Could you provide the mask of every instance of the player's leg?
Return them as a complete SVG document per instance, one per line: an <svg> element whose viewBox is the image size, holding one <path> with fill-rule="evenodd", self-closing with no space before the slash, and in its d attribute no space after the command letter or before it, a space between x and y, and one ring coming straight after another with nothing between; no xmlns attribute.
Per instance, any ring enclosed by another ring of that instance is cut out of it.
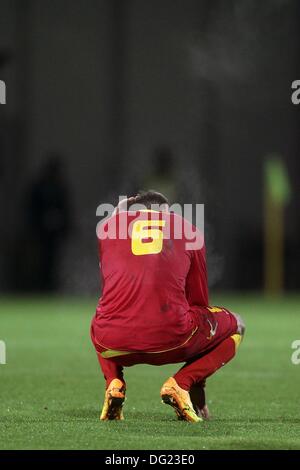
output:
<svg viewBox="0 0 300 470"><path fill-rule="evenodd" d="M100 420L123 420L123 410L122 410L125 399L126 389L126 384L123 375L123 367L112 360L101 356L104 351L97 341L96 335L95 335L93 322L92 321L91 330L91 338L95 348L100 366L106 382L106 386L104 400Z"/></svg>
<svg viewBox="0 0 300 470"><path fill-rule="evenodd" d="M190 361L163 385L161 392L162 399L166 404L170 404L175 410L179 418L190 421L196 422L209 416L209 412L205 400L204 386L206 378L210 376L234 357L245 331L245 325L241 318L237 315L224 311L222 316L218 315L218 322L223 328L230 318L225 315L229 315L235 319L235 327L231 334L206 354L198 355L197 358ZM197 416L198 420L194 417Z"/></svg>
<svg viewBox="0 0 300 470"><path fill-rule="evenodd" d="M123 367L117 364L113 360L107 359L102 357L100 352L97 351L98 360L106 382L106 387L104 399L100 420L124 420L123 411L123 405L125 400L126 386L123 375Z"/></svg>
<svg viewBox="0 0 300 470"><path fill-rule="evenodd" d="M180 387L189 391L194 384L201 383L220 368L233 359L242 340L245 330L245 324L239 315L231 314L236 318L237 324L237 331L224 340L208 353L188 363L173 376Z"/></svg>
<svg viewBox="0 0 300 470"><path fill-rule="evenodd" d="M206 420L210 419L210 414L206 400L206 395L205 391L206 383L206 379L199 382L195 383L191 386L190 393L191 401L196 412L196 414ZM237 314L231 313L235 317L237 321L237 334L239 334L243 337L245 330L245 326L244 322L241 317Z"/></svg>
<svg viewBox="0 0 300 470"><path fill-rule="evenodd" d="M218 345L216 348L203 356L186 365L173 376L166 381L161 390L161 397L164 403L171 405L175 409L176 413L179 418L187 421L196 422L200 421L208 416L209 412L207 407L203 400L205 399L203 381L232 359L235 355L236 343L237 339L231 336ZM191 392L193 389L193 395Z"/></svg>
<svg viewBox="0 0 300 470"><path fill-rule="evenodd" d="M101 353L102 352L97 351L97 355L99 363L100 366L104 377L106 382L106 389L107 389L112 381L112 380L117 379L125 383L124 378L123 371L123 367L117 363L117 362L112 359L108 359L103 357Z"/></svg>

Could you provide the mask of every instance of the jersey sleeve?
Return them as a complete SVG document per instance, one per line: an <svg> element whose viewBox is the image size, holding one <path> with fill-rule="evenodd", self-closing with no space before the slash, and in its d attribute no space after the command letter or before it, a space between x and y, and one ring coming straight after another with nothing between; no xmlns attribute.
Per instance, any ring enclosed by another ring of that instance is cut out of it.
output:
<svg viewBox="0 0 300 470"><path fill-rule="evenodd" d="M186 295L189 305L205 306L209 305L209 298L207 276L206 258L206 254L205 245L201 249L197 250L191 252L191 263L189 271L186 280Z"/></svg>

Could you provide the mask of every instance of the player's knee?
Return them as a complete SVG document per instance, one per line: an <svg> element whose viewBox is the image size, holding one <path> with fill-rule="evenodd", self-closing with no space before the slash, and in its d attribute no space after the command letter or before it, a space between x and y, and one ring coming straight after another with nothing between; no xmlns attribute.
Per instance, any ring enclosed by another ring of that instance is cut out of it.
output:
<svg viewBox="0 0 300 470"><path fill-rule="evenodd" d="M240 315L235 313L236 314L234 314L237 321L237 333L241 335L242 336L244 336L246 328L245 323L241 316Z"/></svg>

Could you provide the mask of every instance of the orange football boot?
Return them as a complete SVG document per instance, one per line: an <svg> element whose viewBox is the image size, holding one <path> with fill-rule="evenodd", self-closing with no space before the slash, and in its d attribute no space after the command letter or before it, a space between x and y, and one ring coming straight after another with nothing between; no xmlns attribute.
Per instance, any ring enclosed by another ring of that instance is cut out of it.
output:
<svg viewBox="0 0 300 470"><path fill-rule="evenodd" d="M201 417L197 415L193 407L189 393L189 392L181 388L173 377L170 377L163 385L160 392L161 397L163 403L167 404L173 407L178 417L182 420L192 422L194 423L204 421Z"/></svg>
<svg viewBox="0 0 300 470"><path fill-rule="evenodd" d="M100 418L100 420L106 421L107 420L124 420L123 411L123 405L125 400L125 396L126 390L125 383L119 379L113 379L110 383L105 393L104 402Z"/></svg>

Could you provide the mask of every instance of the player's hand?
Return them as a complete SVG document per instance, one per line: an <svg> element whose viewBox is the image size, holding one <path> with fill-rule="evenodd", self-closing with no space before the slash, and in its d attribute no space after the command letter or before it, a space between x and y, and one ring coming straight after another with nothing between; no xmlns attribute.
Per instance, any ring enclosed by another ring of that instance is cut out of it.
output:
<svg viewBox="0 0 300 470"><path fill-rule="evenodd" d="M131 196L133 197L125 198L119 202L119 203L114 210L113 215L118 214L116 213L127 211L128 209L128 205L134 203L135 199L135 197Z"/></svg>

